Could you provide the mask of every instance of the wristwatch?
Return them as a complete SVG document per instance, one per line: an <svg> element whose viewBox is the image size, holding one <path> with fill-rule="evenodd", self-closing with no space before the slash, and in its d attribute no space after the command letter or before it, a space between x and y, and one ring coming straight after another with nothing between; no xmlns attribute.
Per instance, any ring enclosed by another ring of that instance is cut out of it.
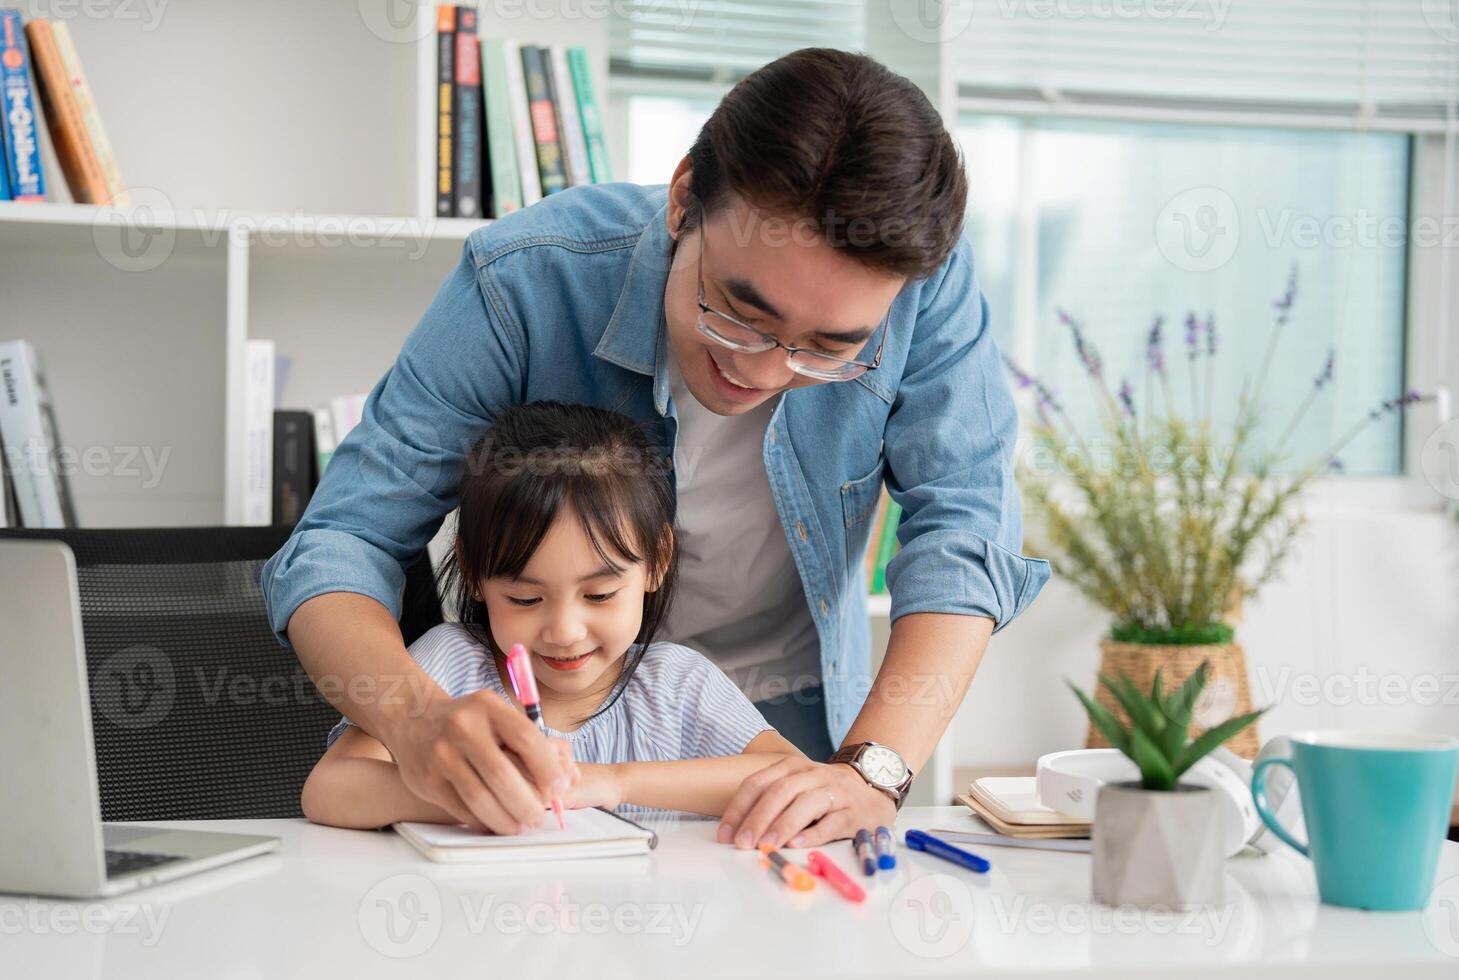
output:
<svg viewBox="0 0 1459 980"><path fill-rule="evenodd" d="M830 763L845 763L855 770L871 786L887 794L893 801L899 811L913 779L913 773L899 754L888 746L872 741L864 741L843 746L829 759Z"/></svg>

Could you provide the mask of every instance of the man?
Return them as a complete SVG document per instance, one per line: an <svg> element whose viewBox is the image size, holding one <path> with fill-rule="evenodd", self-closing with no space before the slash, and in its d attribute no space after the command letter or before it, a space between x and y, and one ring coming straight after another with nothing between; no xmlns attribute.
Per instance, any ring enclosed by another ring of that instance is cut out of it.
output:
<svg viewBox="0 0 1459 980"><path fill-rule="evenodd" d="M721 842L811 846L892 820L914 772L926 761L965 693L991 635L1030 603L1049 576L1047 563L1020 557L1021 521L1011 462L1017 422L961 228L967 192L959 154L934 109L915 86L862 55L808 48L766 65L727 94L664 189L620 185L574 188L480 230L366 405L364 421L339 448L302 522L263 574L272 620L333 703L392 750L408 787L467 822L498 831L536 823L562 767L546 741L512 706L487 691L452 701L423 675L405 652L396 620L404 573L454 505L452 485L468 450L500 405L542 399L592 403L635 416L676 464L682 595L664 637L695 646L722 666L808 758L782 761L745 780L720 823ZM900 551L887 570L894 625L882 668L872 684L862 556L884 481L903 508Z"/></svg>

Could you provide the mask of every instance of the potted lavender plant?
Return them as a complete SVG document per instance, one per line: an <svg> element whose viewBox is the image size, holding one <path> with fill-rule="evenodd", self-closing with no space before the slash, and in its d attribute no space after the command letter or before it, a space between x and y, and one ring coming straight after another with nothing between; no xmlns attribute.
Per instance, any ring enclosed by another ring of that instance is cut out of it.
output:
<svg viewBox="0 0 1459 980"><path fill-rule="evenodd" d="M1275 301L1275 320L1257 376L1242 386L1232 431L1217 433L1211 417L1212 361L1218 351L1214 319L1185 318L1187 392L1178 394L1165 355L1161 318L1156 319L1147 336L1144 405L1138 406L1128 379L1112 392L1100 356L1081 323L1060 311L1100 406L1100 428L1082 433L1048 386L1008 361L1015 383L1034 395L1033 457L1044 465L1020 464L1020 482L1030 507L1033 547L1046 553L1061 574L1112 616L1111 632L1102 642L1101 674L1127 677L1144 689L1161 670L1168 683L1179 686L1207 661L1211 676L1191 716L1194 736L1252 710L1244 653L1235 640L1233 621L1242 601L1256 594L1281 568L1303 523L1299 495L1316 476L1339 467L1339 453L1369 424L1424 399L1410 390L1373 408L1322 453L1294 470L1280 470L1286 442L1334 378L1335 356L1330 352L1301 404L1273 443L1259 449L1264 391L1278 341L1291 315L1297 287L1294 267L1283 296ZM1250 758L1260 745L1255 724L1235 731L1227 747ZM1097 700L1126 724L1130 721L1108 688L1099 688ZM1090 724L1087 745L1101 748L1111 744L1097 725ZM1204 386L1198 367L1206 358Z"/></svg>

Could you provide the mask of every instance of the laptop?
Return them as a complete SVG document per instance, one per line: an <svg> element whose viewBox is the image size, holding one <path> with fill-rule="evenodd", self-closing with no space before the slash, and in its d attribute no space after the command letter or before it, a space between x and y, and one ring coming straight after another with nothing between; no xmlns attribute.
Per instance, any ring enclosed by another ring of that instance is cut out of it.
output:
<svg viewBox="0 0 1459 980"><path fill-rule="evenodd" d="M75 562L71 548L58 541L0 541L0 782L6 786L6 804L0 808L0 892L83 898L109 897L278 849L278 837L178 830L127 823L102 823Z"/></svg>

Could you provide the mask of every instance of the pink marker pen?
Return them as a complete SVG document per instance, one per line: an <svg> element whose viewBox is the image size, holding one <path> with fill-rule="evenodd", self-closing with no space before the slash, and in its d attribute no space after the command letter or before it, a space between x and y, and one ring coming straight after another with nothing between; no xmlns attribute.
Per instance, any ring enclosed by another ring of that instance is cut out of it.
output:
<svg viewBox="0 0 1459 980"><path fill-rule="evenodd" d="M514 694L523 707L527 715L545 735L546 729L540 706L540 700L529 655L525 647L519 643L512 646L507 655L507 672ZM559 828L565 830L565 823L561 801L555 795L551 801L551 806L559 824Z"/></svg>

